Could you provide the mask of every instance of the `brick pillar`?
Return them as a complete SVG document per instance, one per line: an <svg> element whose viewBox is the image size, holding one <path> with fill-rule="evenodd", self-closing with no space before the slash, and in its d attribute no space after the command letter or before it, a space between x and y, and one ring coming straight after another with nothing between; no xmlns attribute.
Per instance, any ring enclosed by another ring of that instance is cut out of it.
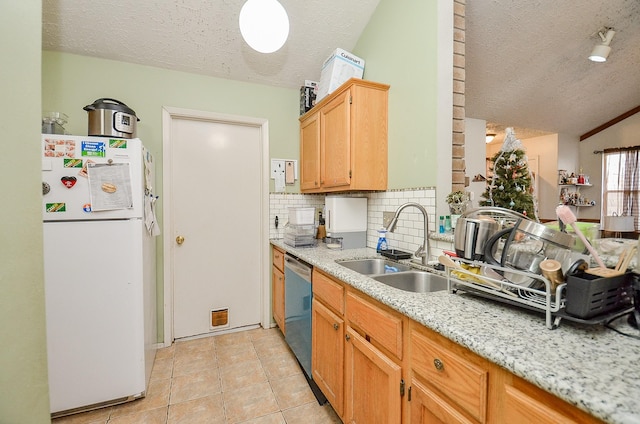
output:
<svg viewBox="0 0 640 424"><path fill-rule="evenodd" d="M465 173L466 169L465 158L465 125L464 121L465 117L465 10L466 0L454 0L454 31L453 35L454 39L453 76L453 124L452 147L452 191L465 190Z"/></svg>

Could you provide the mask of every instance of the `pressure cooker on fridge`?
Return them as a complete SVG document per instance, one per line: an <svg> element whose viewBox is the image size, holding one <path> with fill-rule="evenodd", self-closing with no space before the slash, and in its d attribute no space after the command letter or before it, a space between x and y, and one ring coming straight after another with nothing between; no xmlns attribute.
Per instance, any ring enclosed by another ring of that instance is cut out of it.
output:
<svg viewBox="0 0 640 424"><path fill-rule="evenodd" d="M115 99L109 98L101 98L96 100L91 104L84 107L83 109L88 112L88 136L98 136L124 138L135 138L138 119L134 111L125 104Z"/></svg>

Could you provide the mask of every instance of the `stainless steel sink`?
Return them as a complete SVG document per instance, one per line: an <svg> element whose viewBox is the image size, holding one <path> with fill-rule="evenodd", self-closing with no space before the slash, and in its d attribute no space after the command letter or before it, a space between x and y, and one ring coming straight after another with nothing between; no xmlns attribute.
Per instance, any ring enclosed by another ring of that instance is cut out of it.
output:
<svg viewBox="0 0 640 424"><path fill-rule="evenodd" d="M337 261L338 264L364 275L388 274L411 270L410 266L405 265L395 262L380 258L372 258L370 259L366 259L342 261Z"/></svg>
<svg viewBox="0 0 640 424"><path fill-rule="evenodd" d="M429 272L414 270L391 274L381 275L375 275L371 277L376 280L387 285L401 290L419 293L425 293L439 291L447 289L447 281L445 277Z"/></svg>

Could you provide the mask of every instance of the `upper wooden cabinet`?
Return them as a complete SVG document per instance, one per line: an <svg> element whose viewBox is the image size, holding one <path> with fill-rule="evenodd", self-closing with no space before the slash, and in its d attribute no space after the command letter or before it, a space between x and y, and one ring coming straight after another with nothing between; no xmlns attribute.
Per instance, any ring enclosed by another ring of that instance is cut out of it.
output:
<svg viewBox="0 0 640 424"><path fill-rule="evenodd" d="M352 78L321 101L312 109L300 118L300 186L302 192L331 192L355 190L386 190L388 171L388 131L387 127L388 103L388 85Z"/></svg>

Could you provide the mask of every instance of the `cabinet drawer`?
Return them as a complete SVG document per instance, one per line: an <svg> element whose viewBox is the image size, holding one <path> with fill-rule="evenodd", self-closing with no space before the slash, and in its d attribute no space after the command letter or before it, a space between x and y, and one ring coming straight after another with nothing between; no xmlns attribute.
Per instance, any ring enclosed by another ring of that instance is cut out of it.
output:
<svg viewBox="0 0 640 424"><path fill-rule="evenodd" d="M454 407L420 382L414 379L411 381L410 394L410 408L411 424L426 424L435 423L458 424L473 424L473 422L467 418ZM515 423L519 421L511 421Z"/></svg>
<svg viewBox="0 0 640 424"><path fill-rule="evenodd" d="M273 246L272 251L272 260L273 266L277 267L280 271L284 272L284 252L279 249Z"/></svg>
<svg viewBox="0 0 640 424"><path fill-rule="evenodd" d="M412 330L411 337L411 366L414 372L439 391L452 402L480 423L486 422L488 375L488 371L472 363L467 359L449 349L437 344L416 330Z"/></svg>
<svg viewBox="0 0 640 424"><path fill-rule="evenodd" d="M321 299L324 304L332 308L342 316L344 315L344 289L342 285L329 277L319 272L314 269L312 277L312 289L314 297Z"/></svg>
<svg viewBox="0 0 640 424"><path fill-rule="evenodd" d="M402 360L402 319L376 306L364 299L352 293L347 293L346 300L346 315L352 326L356 327L365 332L369 339L373 339L382 346L387 349L398 358Z"/></svg>
<svg viewBox="0 0 640 424"><path fill-rule="evenodd" d="M520 391L510 385L506 385L505 390L504 422L509 423L509 422L525 424L577 424L578 422L564 416L557 411Z"/></svg>

